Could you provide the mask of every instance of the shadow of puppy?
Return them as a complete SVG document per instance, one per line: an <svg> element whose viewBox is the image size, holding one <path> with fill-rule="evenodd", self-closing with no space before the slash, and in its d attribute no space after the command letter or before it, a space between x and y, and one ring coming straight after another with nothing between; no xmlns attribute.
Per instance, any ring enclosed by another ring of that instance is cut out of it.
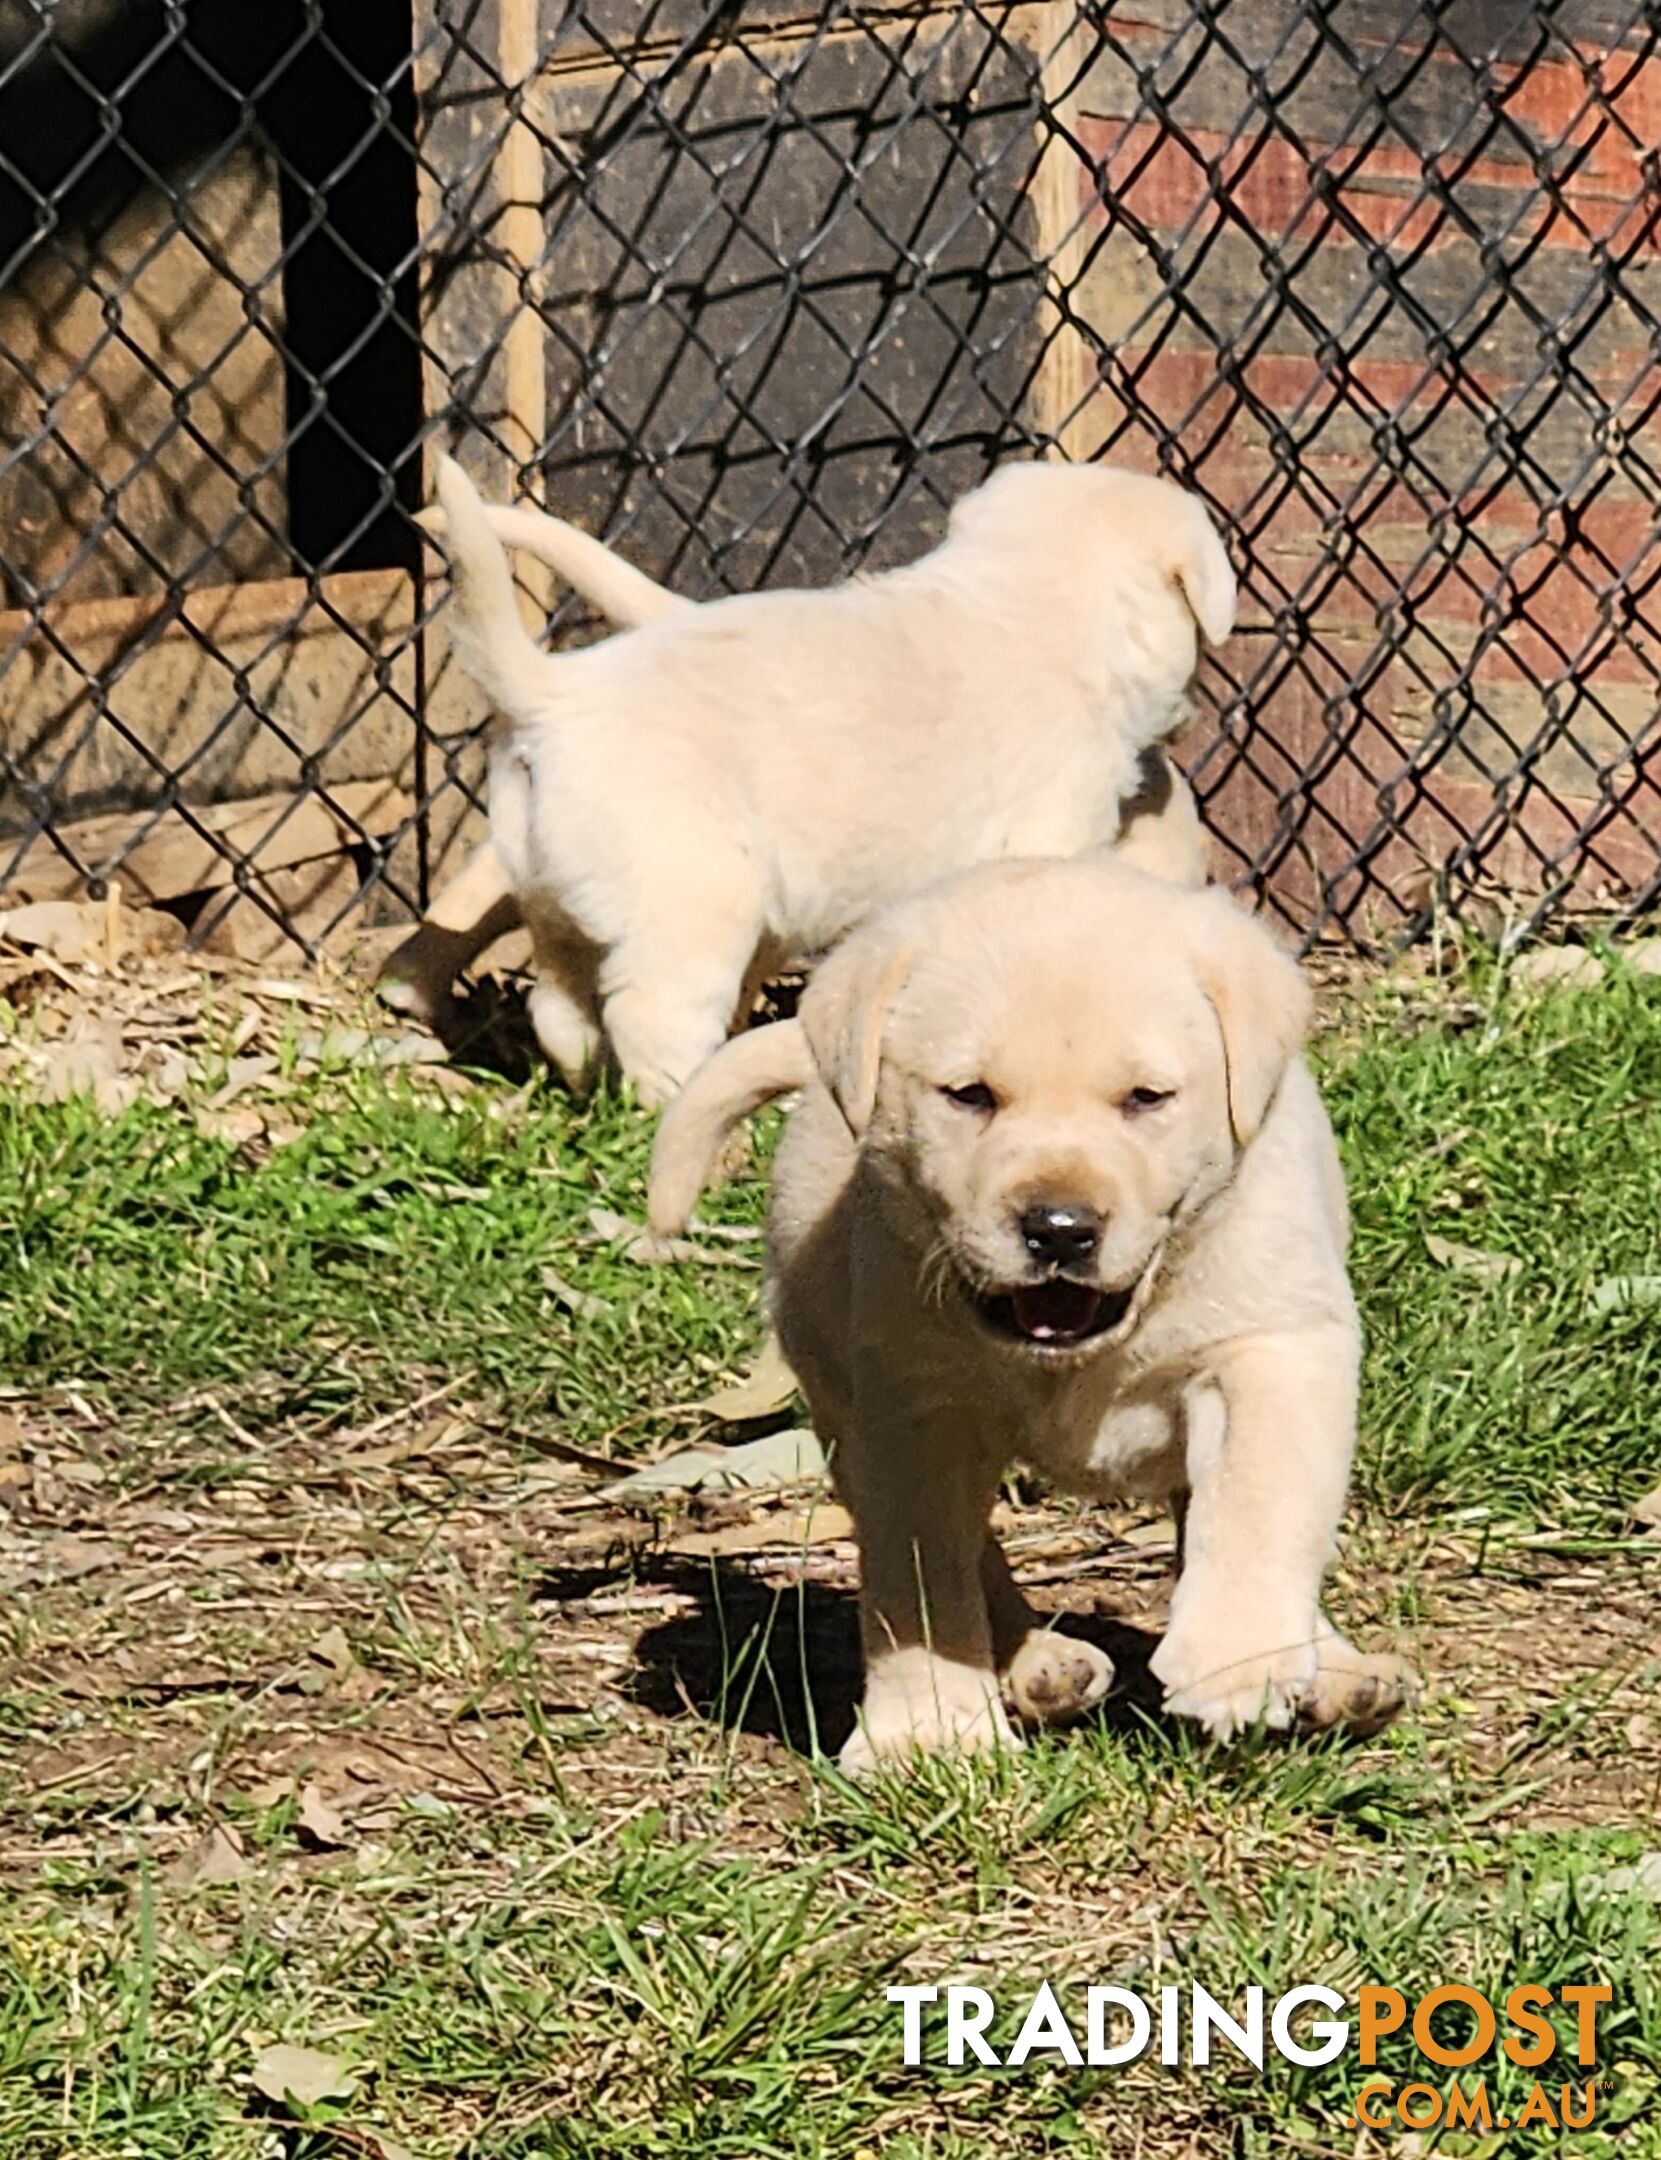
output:
<svg viewBox="0 0 1661 2160"><path fill-rule="evenodd" d="M695 1717L730 1731L778 1741L796 1753L834 1756L852 1731L862 1690L862 1664L856 1599L852 1591L808 1580L779 1584L767 1582L726 1560L678 1561L668 1555L651 1576L698 1600L696 1610L645 1628L635 1646L636 1673L626 1692L639 1705L665 1717ZM1091 1721L1129 1729L1158 1709L1162 1692L1147 1667L1158 1637L1111 1616L1062 1614L1056 1618L1059 1631L1091 1641L1114 1661L1114 1690Z"/></svg>

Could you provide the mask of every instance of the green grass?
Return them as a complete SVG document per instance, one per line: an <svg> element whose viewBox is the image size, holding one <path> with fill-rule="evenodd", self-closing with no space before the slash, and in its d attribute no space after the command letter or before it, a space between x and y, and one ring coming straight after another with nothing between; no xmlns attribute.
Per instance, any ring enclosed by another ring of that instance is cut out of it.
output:
<svg viewBox="0 0 1661 2160"><path fill-rule="evenodd" d="M1369 1332L1362 1472L1368 1494L1384 1506L1453 1502L1585 1528L1613 1528L1656 1460L1661 1417L1661 985L1623 970L1596 992L1527 999L1494 986L1486 1017L1459 1029L1420 1025L1403 1038L1386 1006L1328 1052L1328 1094L1346 1160L1355 1222L1353 1268ZM1433 1262L1426 1234L1521 1263L1500 1281ZM1649 1298L1599 1317L1588 1309L1599 1285L1649 1276Z"/></svg>
<svg viewBox="0 0 1661 2160"><path fill-rule="evenodd" d="M646 1406L638 1377L647 1357L660 1401L753 1322L755 1275L732 1268L705 1282L624 1262L588 1228L591 1207L640 1213L650 1125L617 1100L578 1110L551 1087L441 1101L416 1086L360 1072L334 1081L300 1137L257 1162L169 1110L143 1109L108 1123L84 1100L48 1110L0 1096L0 1216L5 1292L0 1308L0 1369L15 1383L88 1392L143 1420L204 1389L253 1432L298 1417L371 1417L458 1373L497 1410L590 1442ZM574 1325L547 1288L548 1270L615 1305L613 1316ZM759 1220L760 1191L744 1192L735 1219Z"/></svg>
<svg viewBox="0 0 1661 2160"><path fill-rule="evenodd" d="M1353 2153L1357 2065L1187 2068L953 2070L903 2067L890 1982L968 1979L997 1996L1004 2043L1041 1977L1075 2010L1087 1983L1281 1987L1606 1982L1599 2123L1572 2150L1661 2157L1661 1904L1602 1879L1660 1841L1654 1563L1631 1530L1630 1503L1661 1479L1661 1306L1599 1286L1661 1275L1661 984L1616 971L1599 990L1525 998L1483 974L1473 1002L1398 983L1351 1007L1318 1051L1352 1186L1355 1272L1369 1334L1361 1461L1339 1602L1373 1639L1400 1635L1436 1672L1423 1706L1377 1742L1207 1747L1135 1711L996 1763L940 1764L863 1789L753 1736L640 1707L582 1651L653 1625L651 1565L607 1559L596 1604L571 1616L537 1583L538 1543L568 1504L508 1484L552 1442L619 1457L689 1429L684 1406L756 1339L756 1276L736 1269L641 1269L588 1234L589 1207L640 1214L649 1124L620 1102L575 1112L551 1087L444 1098L382 1076L329 1075L300 1138L254 1161L159 1110L104 1123L86 1108L0 1101L0 1372L26 1419L66 1435L102 1419L106 1475L76 1532L142 1540L145 1508L274 1541L269 1596L222 1597L231 1575L119 1565L6 1606L0 1745L27 1767L0 1816L0 2153L8 2160L305 2160L719 2155L954 2160L995 2153ZM429 1766L389 1783L337 1850L307 1844L293 1802L248 1797L270 1727L317 1749L443 1740L490 1773L462 1799ZM329 1449L437 1391L481 1436L469 1469L376 1486L345 1508ZM90 1699L65 1674L118 1640L190 1663L210 1650L259 1682ZM357 2088L298 2112L258 2099L247 2073L272 2039L335 2054ZM336 1701L284 1664L338 1612L373 1689ZM170 1863L215 1820L238 1829L248 1860L239 1882L182 1885ZM43 1734L70 1756L99 1727L133 1743L115 1778L36 1756ZM1426 2137L1446 2152L1556 2151L1550 2133ZM1426 1235L1522 1263L1505 1277L1435 1261ZM548 1270L612 1306L579 1323L549 1297ZM758 1220L762 1186L750 1178L714 1204L731 1221ZM1392 2040L1380 2074L1446 2083ZM1517 2107L1530 2078L1485 2064L1498 2107Z"/></svg>

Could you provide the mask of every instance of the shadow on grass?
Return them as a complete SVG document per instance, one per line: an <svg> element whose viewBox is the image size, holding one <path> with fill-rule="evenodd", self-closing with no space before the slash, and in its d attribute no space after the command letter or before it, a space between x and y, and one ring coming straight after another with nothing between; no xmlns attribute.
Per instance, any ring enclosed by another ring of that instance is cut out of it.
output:
<svg viewBox="0 0 1661 2160"><path fill-rule="evenodd" d="M547 1068L531 1026L527 1004L527 987L522 980L487 975L458 983L445 1004L432 1017L431 1024L454 1065L469 1071L489 1073L517 1087Z"/></svg>
<svg viewBox="0 0 1661 2160"><path fill-rule="evenodd" d="M857 1605L853 1593L812 1581L773 1585L723 1560L681 1561L666 1555L653 1569L651 1579L696 1600L697 1610L647 1627L636 1643L631 1699L662 1717L694 1717L731 1731L774 1740L799 1753L836 1753L853 1728L862 1679ZM1095 1643L1113 1659L1118 1677L1114 1692L1099 1714L1109 1725L1137 1726L1159 1703L1161 1692L1146 1668L1158 1638L1110 1617L1063 1615L1059 1630Z"/></svg>

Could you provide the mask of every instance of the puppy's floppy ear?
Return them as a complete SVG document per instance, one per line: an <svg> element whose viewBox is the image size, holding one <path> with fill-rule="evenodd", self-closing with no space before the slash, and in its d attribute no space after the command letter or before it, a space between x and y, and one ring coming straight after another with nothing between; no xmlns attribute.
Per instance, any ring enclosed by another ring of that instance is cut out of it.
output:
<svg viewBox="0 0 1661 2160"><path fill-rule="evenodd" d="M862 1138L875 1108L885 1022L916 955L908 919L876 918L847 938L817 969L802 999L798 1015L817 1069L856 1141Z"/></svg>
<svg viewBox="0 0 1661 2160"><path fill-rule="evenodd" d="M1236 1143L1244 1146L1260 1128L1287 1066L1302 1042L1313 1008L1312 991L1298 966L1269 933L1219 889L1194 897L1195 970L1217 1017L1225 1051L1230 1119Z"/></svg>
<svg viewBox="0 0 1661 2160"><path fill-rule="evenodd" d="M1195 618L1207 644L1216 648L1226 640L1235 625L1237 589L1233 568L1210 516L1197 496L1186 493L1170 572Z"/></svg>

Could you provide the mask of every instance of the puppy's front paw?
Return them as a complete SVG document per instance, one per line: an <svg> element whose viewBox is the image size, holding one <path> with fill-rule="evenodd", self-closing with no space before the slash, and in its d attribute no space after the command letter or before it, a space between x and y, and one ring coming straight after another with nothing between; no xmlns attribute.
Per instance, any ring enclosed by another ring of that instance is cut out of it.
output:
<svg viewBox="0 0 1661 2160"><path fill-rule="evenodd" d="M884 1763L932 1752L972 1752L1020 1745L1005 1714L993 1675L919 1651L898 1652L870 1675L856 1728L839 1755L839 1768L856 1777Z"/></svg>
<svg viewBox="0 0 1661 2160"><path fill-rule="evenodd" d="M1043 1726L1066 1725L1082 1717L1104 1700L1114 1680L1114 1665L1108 1656L1092 1644L1047 1630L1035 1629L1024 1638L1011 1660L1006 1680L1009 1697L1018 1716L1028 1722Z"/></svg>
<svg viewBox="0 0 1661 2160"><path fill-rule="evenodd" d="M1318 1644L1318 1670L1302 1709L1303 1720L1318 1730L1339 1726L1364 1736L1384 1729L1413 1698L1417 1690L1417 1680L1401 1660L1388 1653L1363 1654L1340 1635L1332 1634Z"/></svg>
<svg viewBox="0 0 1661 2160"><path fill-rule="evenodd" d="M1297 1720L1317 1678L1317 1651L1313 1634L1303 1643L1243 1655L1222 1635L1203 1641L1169 1634L1150 1662L1152 1672L1164 1684L1166 1710L1201 1723L1212 1737L1224 1741L1260 1725L1271 1730L1286 1730Z"/></svg>

